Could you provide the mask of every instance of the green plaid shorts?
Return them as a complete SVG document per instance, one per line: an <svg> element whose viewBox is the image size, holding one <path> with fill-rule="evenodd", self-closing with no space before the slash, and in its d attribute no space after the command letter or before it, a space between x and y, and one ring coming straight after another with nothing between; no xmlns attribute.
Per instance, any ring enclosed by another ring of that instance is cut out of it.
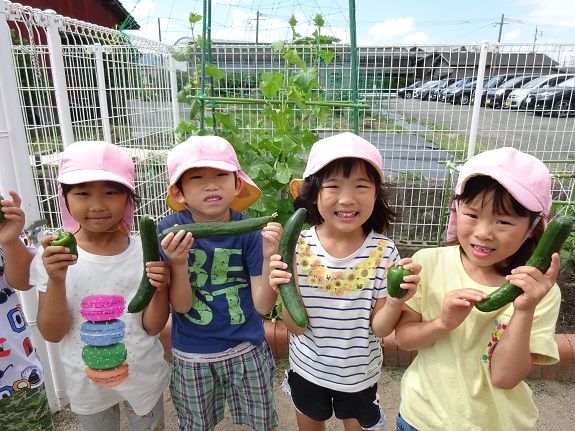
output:
<svg viewBox="0 0 575 431"><path fill-rule="evenodd" d="M16 392L8 397L0 400L0 430L5 431L55 431L50 409L44 385L43 384L38 387L33 389L26 388Z"/></svg>
<svg viewBox="0 0 575 431"><path fill-rule="evenodd" d="M224 417L226 401L234 424L246 424L257 431L266 431L278 425L278 418L273 395L275 363L268 342L262 344L239 356L215 362L203 363L189 362L173 357L173 370L170 386L171 395L178 417L179 429L183 431L211 431Z"/></svg>

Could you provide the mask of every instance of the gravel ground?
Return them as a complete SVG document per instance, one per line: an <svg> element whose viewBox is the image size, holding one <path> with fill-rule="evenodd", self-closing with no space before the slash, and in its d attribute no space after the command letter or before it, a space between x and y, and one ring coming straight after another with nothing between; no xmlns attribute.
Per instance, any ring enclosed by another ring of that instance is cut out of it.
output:
<svg viewBox="0 0 575 431"><path fill-rule="evenodd" d="M540 420L536 431L561 431L572 429L575 422L575 383L570 383L542 380L529 380L528 382L533 391L535 401L540 411ZM399 385L403 369L396 367L384 368L378 385L380 398L389 422L386 430L395 430L394 420L399 404ZM287 430L292 431L297 429L294 410L288 396L281 391L281 381L288 362L284 359L278 361L278 365L275 394L280 422L280 430ZM54 414L54 420L58 431L83 431L73 413L66 409ZM177 431L177 420L168 389L165 393L166 431ZM232 424L230 420L227 418L217 426L214 431L240 431L249 430L249 428ZM327 423L326 431L344 431L341 421L333 418ZM124 420L120 431L129 431L129 427ZM125 419L124 413L121 418Z"/></svg>

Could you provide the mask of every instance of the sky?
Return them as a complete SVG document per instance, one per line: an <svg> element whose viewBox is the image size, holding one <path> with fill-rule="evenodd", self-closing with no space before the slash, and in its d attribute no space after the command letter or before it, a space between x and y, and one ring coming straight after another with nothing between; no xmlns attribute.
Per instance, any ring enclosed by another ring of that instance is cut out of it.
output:
<svg viewBox="0 0 575 431"><path fill-rule="evenodd" d="M459 0L425 1L355 0L356 34L357 45L418 44L442 44L490 42L531 43L575 43L575 9L574 0L494 0L472 1ZM321 33L339 38L344 43L350 43L350 26L349 1L342 0L211 0L212 23L211 28L212 40L223 40L247 42L271 42L291 38L288 22L293 13L298 21L297 32L304 36L311 36L313 29L313 16L321 14L326 23ZM191 12L202 15L204 6L202 0L123 0L122 4L141 26L141 30L130 33L171 44L180 43L192 35L188 18ZM194 35L201 35L202 26L200 21L194 29Z"/></svg>

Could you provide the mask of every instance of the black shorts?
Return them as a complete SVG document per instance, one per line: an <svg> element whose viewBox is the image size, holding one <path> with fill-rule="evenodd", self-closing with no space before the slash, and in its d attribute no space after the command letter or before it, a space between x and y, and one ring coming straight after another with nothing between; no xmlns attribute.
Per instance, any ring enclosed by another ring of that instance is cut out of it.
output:
<svg viewBox="0 0 575 431"><path fill-rule="evenodd" d="M315 384L308 381L293 371L288 371L288 383L290 387L292 400L298 411L316 421L324 421L329 419L334 411L336 417L341 420L355 417L363 428L371 428L379 422L381 409L377 400L377 384L358 392L349 393L328 389Z"/></svg>

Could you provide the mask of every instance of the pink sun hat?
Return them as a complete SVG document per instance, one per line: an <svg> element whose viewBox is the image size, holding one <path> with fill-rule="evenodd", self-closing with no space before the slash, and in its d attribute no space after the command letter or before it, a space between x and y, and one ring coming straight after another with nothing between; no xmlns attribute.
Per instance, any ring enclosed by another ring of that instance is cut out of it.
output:
<svg viewBox="0 0 575 431"><path fill-rule="evenodd" d="M59 183L70 185L96 181L110 181L122 184L135 192L134 179L134 165L131 156L120 148L112 144L101 141L79 141L70 145L62 152L59 164L59 174L57 179ZM73 219L67 207L60 184L57 191L64 230L74 233L80 228L79 224ZM130 232L133 221L134 208L132 203L128 199L121 223L126 233Z"/></svg>
<svg viewBox="0 0 575 431"><path fill-rule="evenodd" d="M350 132L345 132L318 140L312 147L308 159L307 165L302 179L295 179L290 182L290 190L294 198L298 196L300 188L306 178L316 173L331 162L338 159L349 158L356 158L364 160L370 163L377 171L380 174L381 182L384 183L384 174L382 166L382 157L378 149L368 141Z"/></svg>
<svg viewBox="0 0 575 431"><path fill-rule="evenodd" d="M472 177L482 175L491 177L498 182L523 206L528 210L541 213L545 223L552 205L551 187L551 175L544 163L537 158L511 147L505 147L498 149L486 151L471 158L461 167L455 191L456 196L461 195L467 181ZM453 206L449 219L446 241L451 242L457 239L457 215Z"/></svg>
<svg viewBox="0 0 575 431"><path fill-rule="evenodd" d="M184 172L192 168L206 167L231 172L237 172L237 176L243 181L242 189L231 204L231 208L239 212L243 211L260 198L262 192L251 179L241 170L234 147L226 139L216 136L192 136L172 149L168 155L167 161L170 185L175 185ZM170 208L176 211L186 209L185 205L178 202L168 195L167 202Z"/></svg>

